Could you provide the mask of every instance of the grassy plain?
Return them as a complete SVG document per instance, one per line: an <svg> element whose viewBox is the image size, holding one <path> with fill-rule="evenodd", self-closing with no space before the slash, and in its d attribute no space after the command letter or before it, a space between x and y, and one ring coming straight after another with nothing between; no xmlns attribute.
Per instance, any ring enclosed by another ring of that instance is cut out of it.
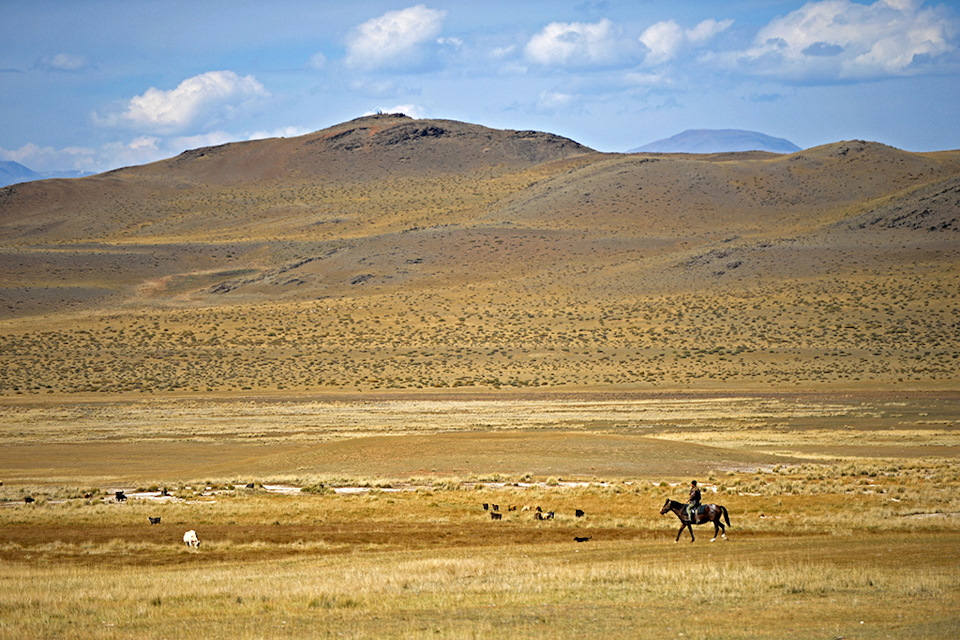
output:
<svg viewBox="0 0 960 640"><path fill-rule="evenodd" d="M212 638L400 637L953 638L960 629L960 489L958 397L948 393L797 395L604 394L456 396L445 395L220 398L5 402L7 439L0 454L0 522L0 637L180 637L189 634ZM698 528L696 542L673 543L678 521L658 512L666 497L683 499L690 476L701 480L709 501L726 505L733 519L728 542L708 542L713 529ZM188 551L179 540L186 529L196 529L203 543L199 551ZM557 511L553 521L536 521L524 506ZM499 504L504 519L492 522L481 503ZM111 498L121 488L133 496L122 505Z"/></svg>

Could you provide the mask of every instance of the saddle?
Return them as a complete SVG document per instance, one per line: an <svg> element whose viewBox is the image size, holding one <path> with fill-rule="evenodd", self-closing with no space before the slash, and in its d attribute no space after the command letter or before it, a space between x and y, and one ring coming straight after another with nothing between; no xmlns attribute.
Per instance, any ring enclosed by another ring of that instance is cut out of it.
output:
<svg viewBox="0 0 960 640"><path fill-rule="evenodd" d="M705 510L705 505L701 503L697 507L690 510L690 512L694 522L698 519L698 517L704 514Z"/></svg>

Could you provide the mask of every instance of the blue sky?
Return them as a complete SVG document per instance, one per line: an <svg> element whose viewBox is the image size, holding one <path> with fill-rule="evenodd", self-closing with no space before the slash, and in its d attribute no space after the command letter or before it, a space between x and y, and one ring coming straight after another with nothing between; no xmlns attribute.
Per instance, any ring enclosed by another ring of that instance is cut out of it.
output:
<svg viewBox="0 0 960 640"><path fill-rule="evenodd" d="M465 121L499 128L544 130L567 136L601 151L622 151L693 128L756 130L807 147L848 139L870 139L913 151L960 149L960 8L956 0L731 0L617 0L353 1L82 1L0 0L0 160L15 160L37 171L70 170L99 171L171 157L188 148L266 137L300 135L378 110Z"/></svg>

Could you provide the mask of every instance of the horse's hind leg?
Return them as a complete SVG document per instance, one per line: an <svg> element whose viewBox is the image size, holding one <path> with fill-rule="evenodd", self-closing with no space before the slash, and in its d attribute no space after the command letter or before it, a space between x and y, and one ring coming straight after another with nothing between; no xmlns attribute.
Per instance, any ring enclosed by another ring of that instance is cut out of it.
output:
<svg viewBox="0 0 960 640"><path fill-rule="evenodd" d="M725 533L725 527L721 521L720 523L719 518L715 523L715 533L714 537L712 541L716 539L717 534L718 530L723 540L727 540Z"/></svg>

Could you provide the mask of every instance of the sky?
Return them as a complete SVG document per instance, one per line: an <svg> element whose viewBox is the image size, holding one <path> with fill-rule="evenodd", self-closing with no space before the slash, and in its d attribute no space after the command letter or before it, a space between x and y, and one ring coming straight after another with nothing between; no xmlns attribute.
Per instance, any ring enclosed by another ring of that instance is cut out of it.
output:
<svg viewBox="0 0 960 640"><path fill-rule="evenodd" d="M960 0L486 0L482 1L170 0L0 0L0 160L14 160L36 171L102 171L172 157L190 148L268 137L301 135L378 111L463 121L503 129L535 129L565 136L600 151L625 151L691 129L745 129L787 139L804 148L850 139L872 140L910 151L960 149Z"/></svg>

